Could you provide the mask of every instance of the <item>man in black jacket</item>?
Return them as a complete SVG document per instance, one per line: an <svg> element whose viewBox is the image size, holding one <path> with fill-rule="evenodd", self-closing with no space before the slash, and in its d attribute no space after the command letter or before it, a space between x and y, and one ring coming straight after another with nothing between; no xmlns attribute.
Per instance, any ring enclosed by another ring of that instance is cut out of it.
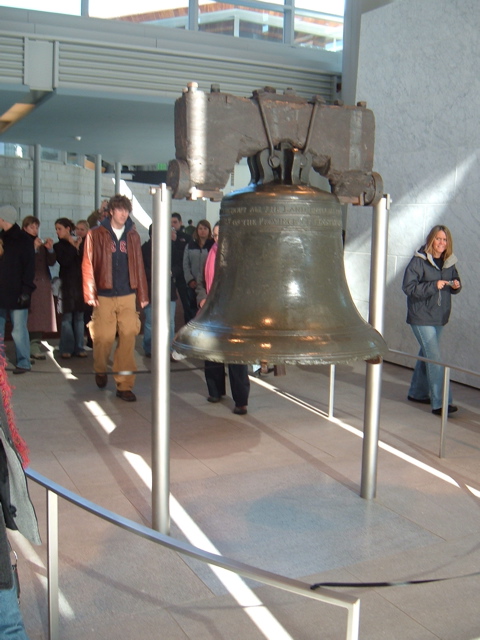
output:
<svg viewBox="0 0 480 640"><path fill-rule="evenodd" d="M0 207L0 338L4 338L6 321L9 316L12 323L12 336L16 350L16 367L13 371L14 374L21 374L30 371L31 367L30 356L30 342L27 324L31 295L34 290L35 260L34 246L26 234L16 223L17 213L14 207L7 205Z"/></svg>
<svg viewBox="0 0 480 640"><path fill-rule="evenodd" d="M151 357L152 347L152 293L151 289L152 279L152 223L149 228L149 240L142 245L142 253L148 287L149 304L144 309L145 322L144 327L143 347L146 357ZM171 274L170 307L170 341L172 341L175 333L175 322L176 300L177 293L173 276Z"/></svg>
<svg viewBox="0 0 480 640"><path fill-rule="evenodd" d="M188 288L184 277L183 262L184 252L186 247L192 238L182 230L182 219L180 213L173 213L171 219L171 269L175 284L183 307L185 324L193 318L188 296Z"/></svg>

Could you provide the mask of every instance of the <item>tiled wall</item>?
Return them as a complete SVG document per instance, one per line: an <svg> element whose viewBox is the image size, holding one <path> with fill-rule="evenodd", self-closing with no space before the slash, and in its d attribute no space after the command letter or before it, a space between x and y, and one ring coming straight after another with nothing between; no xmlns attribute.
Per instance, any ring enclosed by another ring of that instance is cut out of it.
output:
<svg viewBox="0 0 480 640"><path fill-rule="evenodd" d="M40 236L45 237L51 236L56 242L54 223L59 217L66 217L75 221L87 218L94 208L95 178L94 171L75 166L54 162L42 161L40 177L40 217L41 223ZM13 204L19 213L19 223L26 215L33 215L33 161L26 159L0 156L0 205ZM176 200L172 206L172 210L180 213L185 224L190 217L195 223L206 216L206 205L204 201L189 202L184 200ZM149 185L127 181L126 186L147 214L151 216L153 204ZM102 198L108 198L115 194L113 175L102 175ZM139 217L136 221L138 230L143 240L148 239L148 217ZM211 216L215 219L219 216L215 211Z"/></svg>

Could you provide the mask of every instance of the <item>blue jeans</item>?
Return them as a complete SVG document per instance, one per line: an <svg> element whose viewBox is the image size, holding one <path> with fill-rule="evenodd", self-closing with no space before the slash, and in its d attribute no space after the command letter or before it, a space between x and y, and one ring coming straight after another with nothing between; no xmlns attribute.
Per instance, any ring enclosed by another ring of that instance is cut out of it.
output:
<svg viewBox="0 0 480 640"><path fill-rule="evenodd" d="M84 311L67 312L62 314L60 342L59 345L59 350L61 354L76 354L85 350L84 345Z"/></svg>
<svg viewBox="0 0 480 640"><path fill-rule="evenodd" d="M144 309L145 319L144 326L143 347L144 353L150 355L151 353L152 322L152 305L148 304ZM170 342L172 342L175 331L175 323L176 301L170 301Z"/></svg>
<svg viewBox="0 0 480 640"><path fill-rule="evenodd" d="M5 326L8 314L12 323L12 338L14 342L16 350L16 366L25 369L31 369L30 356L30 341L27 327L28 313L28 309L23 309L9 310L0 308L0 336L3 340L5 333Z"/></svg>
<svg viewBox="0 0 480 640"><path fill-rule="evenodd" d="M421 361L417 361L413 374L408 395L417 399L423 399L430 398L432 409L438 409L442 407L443 389L444 367L434 364ZM444 326L431 326L411 325L412 330L420 346L419 356L437 361L441 361L440 345L440 337ZM452 398L450 388L449 393L448 403L452 405Z"/></svg>
<svg viewBox="0 0 480 640"><path fill-rule="evenodd" d="M28 640L18 603L15 587L11 589L0 589L0 638L12 640Z"/></svg>

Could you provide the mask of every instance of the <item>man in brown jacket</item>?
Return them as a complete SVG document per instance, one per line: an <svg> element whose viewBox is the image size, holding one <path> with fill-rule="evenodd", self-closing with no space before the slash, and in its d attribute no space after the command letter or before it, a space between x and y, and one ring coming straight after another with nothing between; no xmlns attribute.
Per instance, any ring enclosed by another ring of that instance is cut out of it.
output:
<svg viewBox="0 0 480 640"><path fill-rule="evenodd" d="M93 355L96 385L100 388L107 387L107 366L113 344L118 332L118 342L114 353L113 368L117 373L113 375L117 386L116 396L131 403L137 399L132 390L135 379L133 372L137 370L134 354L135 339L139 332L141 324L136 307L136 296L141 309L148 304L148 291L141 249L141 240L129 215L132 209L132 203L126 196L116 195L109 200L108 207L109 215L96 227L90 230L86 236L82 267L84 299L86 303L94 307L91 321L89 327L93 342Z"/></svg>

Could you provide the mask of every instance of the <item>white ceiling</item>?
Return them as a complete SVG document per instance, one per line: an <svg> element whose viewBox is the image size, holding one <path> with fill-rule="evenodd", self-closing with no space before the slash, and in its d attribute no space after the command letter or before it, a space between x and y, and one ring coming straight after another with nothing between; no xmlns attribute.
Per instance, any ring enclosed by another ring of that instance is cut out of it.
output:
<svg viewBox="0 0 480 640"><path fill-rule="evenodd" d="M88 155L100 154L109 163L119 162L125 165L153 165L168 161L175 157L174 138L174 102L165 98L155 100L149 97L135 98L119 95L98 96L80 95L71 91L55 90L27 116L12 126L0 135L0 141L31 145L39 144L46 147ZM25 93L20 90L4 90L0 88L0 113L4 113L10 106L25 99ZM82 137L79 142L75 137Z"/></svg>

